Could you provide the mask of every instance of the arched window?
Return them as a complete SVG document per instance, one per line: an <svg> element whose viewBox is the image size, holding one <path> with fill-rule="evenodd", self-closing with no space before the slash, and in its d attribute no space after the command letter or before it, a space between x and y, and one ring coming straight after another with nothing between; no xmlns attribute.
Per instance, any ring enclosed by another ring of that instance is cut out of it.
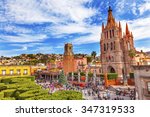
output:
<svg viewBox="0 0 150 117"><path fill-rule="evenodd" d="M107 40L108 38L108 30L107 32Z"/></svg>
<svg viewBox="0 0 150 117"><path fill-rule="evenodd" d="M111 61L111 57L109 55L109 61Z"/></svg>
<svg viewBox="0 0 150 117"><path fill-rule="evenodd" d="M113 50L113 43L111 41L111 50Z"/></svg>
<svg viewBox="0 0 150 117"><path fill-rule="evenodd" d="M109 48L109 44L107 42L107 51Z"/></svg>
<svg viewBox="0 0 150 117"><path fill-rule="evenodd" d="M106 45L104 43L104 51L106 51Z"/></svg>
<svg viewBox="0 0 150 117"><path fill-rule="evenodd" d="M104 32L104 36L106 40L106 32Z"/></svg>
<svg viewBox="0 0 150 117"><path fill-rule="evenodd" d="M127 42L128 46L127 44L128 48L129 51L130 49L130 44L131 43Z"/></svg>
<svg viewBox="0 0 150 117"><path fill-rule="evenodd" d="M114 43L114 51L115 49L115 41Z"/></svg>
<svg viewBox="0 0 150 117"><path fill-rule="evenodd" d="M110 33L110 38L112 38L111 30L109 31Z"/></svg>
<svg viewBox="0 0 150 117"><path fill-rule="evenodd" d="M114 30L112 30L112 34L114 38Z"/></svg>

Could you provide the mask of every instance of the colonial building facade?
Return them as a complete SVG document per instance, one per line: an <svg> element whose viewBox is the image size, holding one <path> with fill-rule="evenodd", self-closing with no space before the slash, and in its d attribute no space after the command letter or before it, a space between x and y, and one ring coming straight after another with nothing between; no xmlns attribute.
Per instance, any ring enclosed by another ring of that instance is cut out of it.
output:
<svg viewBox="0 0 150 117"><path fill-rule="evenodd" d="M129 77L129 73L132 72L131 66L133 63L134 57L130 55L134 54L135 49L134 46L133 37L132 32L129 31L128 24L126 24L126 30L124 34L122 31L121 23L120 22L118 23L116 22L114 17L113 16L111 7L109 7L108 14L107 23L106 25L102 24L102 30L100 42L101 57L102 65L102 69L103 73L116 73L118 74L118 78L121 79Z"/></svg>

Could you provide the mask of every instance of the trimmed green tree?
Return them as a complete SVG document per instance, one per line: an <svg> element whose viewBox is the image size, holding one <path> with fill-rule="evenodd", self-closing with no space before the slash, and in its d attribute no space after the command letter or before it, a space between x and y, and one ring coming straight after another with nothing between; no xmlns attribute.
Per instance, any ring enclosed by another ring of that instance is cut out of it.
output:
<svg viewBox="0 0 150 117"><path fill-rule="evenodd" d="M63 85L65 85L67 82L66 78L64 74L64 71L61 71L58 82Z"/></svg>

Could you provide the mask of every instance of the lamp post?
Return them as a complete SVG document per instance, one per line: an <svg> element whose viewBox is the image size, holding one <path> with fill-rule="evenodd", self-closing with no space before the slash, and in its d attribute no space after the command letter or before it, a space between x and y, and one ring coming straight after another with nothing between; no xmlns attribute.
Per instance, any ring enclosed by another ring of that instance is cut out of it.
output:
<svg viewBox="0 0 150 117"><path fill-rule="evenodd" d="M72 76L71 77L73 82L74 78L74 72L72 72Z"/></svg>
<svg viewBox="0 0 150 117"><path fill-rule="evenodd" d="M80 82L80 72L78 72L78 82Z"/></svg>
<svg viewBox="0 0 150 117"><path fill-rule="evenodd" d="M86 70L86 79L85 81L87 84L88 80L88 72Z"/></svg>
<svg viewBox="0 0 150 117"><path fill-rule="evenodd" d="M96 73L94 68L93 78L93 82L95 85L96 79Z"/></svg>

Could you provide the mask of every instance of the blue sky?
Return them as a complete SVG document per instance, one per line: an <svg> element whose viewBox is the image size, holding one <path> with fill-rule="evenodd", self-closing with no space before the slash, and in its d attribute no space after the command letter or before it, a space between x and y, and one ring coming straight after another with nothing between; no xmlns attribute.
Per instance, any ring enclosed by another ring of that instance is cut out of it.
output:
<svg viewBox="0 0 150 117"><path fill-rule="evenodd" d="M64 44L68 42L74 44L74 53L82 53L89 54L93 51L96 51L99 55L100 51L99 42L100 42L101 26L102 22L106 23L108 6L110 5L113 10L113 14L116 20L121 22L123 30L125 29L125 25L126 21L129 25L129 29L133 32L136 50L150 51L150 0L0 0L0 56L13 56L18 55L24 53L58 53L62 53L64 52L63 48Z"/></svg>

